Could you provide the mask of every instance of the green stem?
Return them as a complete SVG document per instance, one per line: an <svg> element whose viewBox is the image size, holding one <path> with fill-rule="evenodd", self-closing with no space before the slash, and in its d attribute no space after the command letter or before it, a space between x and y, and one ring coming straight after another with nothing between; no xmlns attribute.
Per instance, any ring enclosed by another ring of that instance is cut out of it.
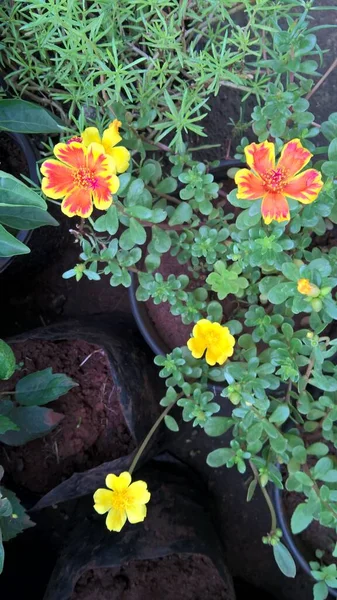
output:
<svg viewBox="0 0 337 600"><path fill-rule="evenodd" d="M270 534L274 533L277 527L277 520L275 510L273 504L269 495L266 489L261 485L258 472L255 466L252 462L253 461L249 461L250 466L254 474L254 476L259 485L261 490L263 494L269 509L271 517L271 527Z"/></svg>
<svg viewBox="0 0 337 600"><path fill-rule="evenodd" d="M138 462L138 461L150 440L159 426L160 424L171 409L175 404L179 397L179 395L175 401L165 408L165 409L154 424L146 436L135 455L129 469L129 473L132 474Z"/></svg>

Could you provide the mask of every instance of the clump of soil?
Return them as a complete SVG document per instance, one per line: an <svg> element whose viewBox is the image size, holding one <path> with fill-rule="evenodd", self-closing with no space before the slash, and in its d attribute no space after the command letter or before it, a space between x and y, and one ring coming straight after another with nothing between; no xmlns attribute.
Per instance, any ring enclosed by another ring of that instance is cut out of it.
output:
<svg viewBox="0 0 337 600"><path fill-rule="evenodd" d="M0 169L14 176L22 179L20 176L21 174L29 176L29 168L24 154L17 142L7 134L1 131L0 136Z"/></svg>
<svg viewBox="0 0 337 600"><path fill-rule="evenodd" d="M233 600L233 594L227 590L224 582L210 559L200 555L187 555L173 555L153 560L134 561L126 564L122 568L101 569L87 571L78 581L73 594L70 600L146 600L150 599L155 600Z"/></svg>
<svg viewBox="0 0 337 600"><path fill-rule="evenodd" d="M79 385L57 400L46 405L65 416L55 430L44 437L33 441L19 447L0 445L0 463L15 483L37 493L45 493L76 472L87 470L104 462L128 454L135 446L125 422L119 401L119 392L112 379L108 358L101 348L82 340L56 342L37 340L28 341L11 344L17 360L23 363L23 368L16 372L9 381L0 383L0 391L11 391L15 389L15 385L22 376L51 366L54 373L64 373L73 379Z"/></svg>

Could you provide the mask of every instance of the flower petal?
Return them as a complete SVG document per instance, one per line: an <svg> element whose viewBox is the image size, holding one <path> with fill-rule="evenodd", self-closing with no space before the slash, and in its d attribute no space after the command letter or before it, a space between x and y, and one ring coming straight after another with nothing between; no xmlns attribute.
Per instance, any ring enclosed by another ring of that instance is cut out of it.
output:
<svg viewBox="0 0 337 600"><path fill-rule="evenodd" d="M138 504L146 504L150 499L151 495L147 488L147 483L141 480L140 480L131 484L128 489L128 497L130 500L130 505L135 503Z"/></svg>
<svg viewBox="0 0 337 600"><path fill-rule="evenodd" d="M115 491L122 491L126 490L129 486L132 480L131 476L129 472L123 472L118 476L114 474L108 474L106 477L106 486L111 489Z"/></svg>
<svg viewBox="0 0 337 600"><path fill-rule="evenodd" d="M101 177L96 177L96 187L92 190L93 196L93 202L97 209L102 210L107 210L111 205L113 200L112 195L114 192L115 194L119 187L119 178L115 175L110 175L105 178Z"/></svg>
<svg viewBox="0 0 337 600"><path fill-rule="evenodd" d="M291 219L290 218L289 206L285 197L282 193L274 193L270 192L263 198L261 210L262 216L266 224L270 224L274 220L279 222L283 221Z"/></svg>
<svg viewBox="0 0 337 600"><path fill-rule="evenodd" d="M299 139L296 138L285 144L282 150L280 158L276 167L284 170L288 180L293 176L297 174L301 169L303 169L310 160L312 155L308 150L303 147Z"/></svg>
<svg viewBox="0 0 337 600"><path fill-rule="evenodd" d="M117 172L122 173L128 169L130 161L130 153L125 147L119 146L121 147L112 148L107 152L113 159L115 163Z"/></svg>
<svg viewBox="0 0 337 600"><path fill-rule="evenodd" d="M92 143L96 143L100 144L102 143L99 131L96 127L89 127L84 130L82 134L81 133L82 141L86 147L88 146Z"/></svg>
<svg viewBox="0 0 337 600"><path fill-rule="evenodd" d="M94 500L94 508L99 514L103 514L107 512L112 508L113 502L113 491L101 488L96 491L93 496Z"/></svg>
<svg viewBox="0 0 337 600"><path fill-rule="evenodd" d="M119 120L115 119L109 126L108 129L104 130L102 138L102 142L107 151L109 150L118 143L122 140L122 138L119 133L119 129L122 124Z"/></svg>
<svg viewBox="0 0 337 600"><path fill-rule="evenodd" d="M193 329L192 334L195 337L201 337L208 333L212 328L212 322L207 319L201 319L194 325Z"/></svg>
<svg viewBox="0 0 337 600"><path fill-rule="evenodd" d="M145 504L142 504L137 506L137 505L130 507L126 508L126 512L128 520L132 524L138 523L144 521L145 518L147 513L147 508Z"/></svg>
<svg viewBox="0 0 337 600"><path fill-rule="evenodd" d="M218 356L218 354L215 348L211 347L213 348L208 348L206 352L205 358L208 365L213 366L216 364Z"/></svg>
<svg viewBox="0 0 337 600"><path fill-rule="evenodd" d="M87 153L86 165L95 175L104 177L108 175L116 174L116 166L112 158L104 153L104 149L102 145L97 143L93 143L89 145Z"/></svg>
<svg viewBox="0 0 337 600"><path fill-rule="evenodd" d="M91 215L93 208L91 197L91 193L89 189L78 188L74 188L72 192L67 196L64 199L61 205L61 209L63 213L70 217L77 215L83 218L87 218Z"/></svg>
<svg viewBox="0 0 337 600"><path fill-rule="evenodd" d="M304 204L308 204L314 201L317 197L324 184L323 183L321 177L321 173L314 169L309 169L299 174L286 184L283 190L284 194Z"/></svg>
<svg viewBox="0 0 337 600"><path fill-rule="evenodd" d="M86 151L84 147L81 143L77 142L71 142L70 144L62 143L56 144L54 148L54 155L60 160L68 165L72 167L77 168L85 167L86 157Z"/></svg>
<svg viewBox="0 0 337 600"><path fill-rule="evenodd" d="M41 172L45 177L42 179L41 188L44 194L49 198L58 199L62 198L71 192L74 187L73 170L65 164L53 159L48 159L41 166Z"/></svg>
<svg viewBox="0 0 337 600"><path fill-rule="evenodd" d="M111 531L120 532L126 521L127 515L125 510L123 510L111 509L108 514L106 520L106 526L109 531Z"/></svg>
<svg viewBox="0 0 337 600"><path fill-rule="evenodd" d="M190 338L187 342L187 346L188 348L191 352L193 357L197 359L201 358L204 353L206 349L207 344L205 340L204 339L199 337L194 337L196 338Z"/></svg>
<svg viewBox="0 0 337 600"><path fill-rule="evenodd" d="M262 198L266 191L264 186L264 182L257 176L253 172L246 169L240 169L235 176L235 182L238 187L237 196L238 199L256 200Z"/></svg>
<svg viewBox="0 0 337 600"><path fill-rule="evenodd" d="M244 148L247 165L255 171L255 173L262 175L269 171L275 167L275 147L273 143L265 141L259 144L253 143Z"/></svg>

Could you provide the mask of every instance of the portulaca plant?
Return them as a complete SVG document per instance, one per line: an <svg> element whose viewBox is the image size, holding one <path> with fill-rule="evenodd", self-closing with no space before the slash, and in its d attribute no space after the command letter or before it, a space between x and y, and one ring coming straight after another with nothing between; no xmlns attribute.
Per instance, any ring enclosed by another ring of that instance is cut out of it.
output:
<svg viewBox="0 0 337 600"><path fill-rule="evenodd" d="M182 325L194 324L191 338L186 333L186 345L155 359L168 390L161 401L164 411L137 454L129 473L107 477L107 489L95 493L95 510L107 514L107 529L119 532L128 518L132 524L144 520L150 496L145 482L131 482L131 476L139 456L157 425L165 418L166 425L176 432L180 423L169 413L174 405L181 407L183 420L203 429L206 435L219 437L219 448L207 456L208 466L236 468L244 475L251 474L248 501L259 486L272 516L270 526L262 541L271 546L279 566L287 576L295 576L295 563L284 545L267 484L302 495L290 521L293 534L299 534L315 520L335 533L337 524L337 470L335 466L337 407L337 368L334 361L337 343L334 327L336 317L337 251L325 238L337 221L336 185L337 161L337 113L332 114L326 123L316 124L302 89L293 84L290 91L271 86L264 105L253 112L252 120L255 142L242 139L235 156L247 165L235 171L235 189L226 195L210 171L212 166L196 161L187 147L179 155L165 148L169 171L164 173L161 159L147 157L145 147L131 159L130 151L143 136L136 124L121 116L125 129L122 147L119 122L116 118L105 131L90 127L54 147L56 159L47 159L42 166L42 191L50 198L62 200L61 209L70 217L77 215L82 219L73 231L81 250L79 263L63 276L97 280L108 275L112 286L131 284L131 271L138 278L137 301L168 302L173 315L181 318ZM330 587L337 587L337 569L331 561L337 550L332 546L312 564L315 600L324 600ZM164 277L160 272L162 256L169 252L184 269L183 274ZM224 301L235 300L230 320L223 321ZM222 404L232 405L231 417L217 416ZM326 139L326 146L315 146L313 140L320 131ZM224 447L221 436L231 431L231 443ZM216 382L220 386L217 398L209 386ZM103 215L93 213L93 207L103 211Z"/></svg>

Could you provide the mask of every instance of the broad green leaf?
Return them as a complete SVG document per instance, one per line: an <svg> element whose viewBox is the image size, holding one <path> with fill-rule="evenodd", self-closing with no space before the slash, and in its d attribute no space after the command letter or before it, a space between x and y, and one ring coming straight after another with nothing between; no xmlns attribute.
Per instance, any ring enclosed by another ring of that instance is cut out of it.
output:
<svg viewBox="0 0 337 600"><path fill-rule="evenodd" d="M7 99L5 100L0 100L0 130L26 134L33 133L61 133L63 129L61 122L48 111L36 104L19 99Z"/></svg>
<svg viewBox="0 0 337 600"><path fill-rule="evenodd" d="M297 534L301 532L308 527L313 520L313 516L309 509L307 504L301 502L296 508L291 518L291 529L293 534Z"/></svg>
<svg viewBox="0 0 337 600"><path fill-rule="evenodd" d="M134 206L133 206L126 209L127 214L138 219L145 220L147 220L151 218L152 214L152 210L144 206L138 205Z"/></svg>
<svg viewBox="0 0 337 600"><path fill-rule="evenodd" d="M307 453L318 457L322 457L328 454L329 450L328 446L322 442L318 442L311 445L307 448Z"/></svg>
<svg viewBox="0 0 337 600"><path fill-rule="evenodd" d="M273 412L269 418L269 421L272 423L283 424L288 418L290 414L289 406L286 404L282 404L284 405L279 405Z"/></svg>
<svg viewBox="0 0 337 600"><path fill-rule="evenodd" d="M13 446L18 446L23 445L32 440L42 437L54 429L60 422L64 416L55 412L50 409L44 408L37 406L27 406L22 407L15 407L7 416L19 427L19 431L8 431L4 434L0 435L0 442Z"/></svg>
<svg viewBox="0 0 337 600"><path fill-rule="evenodd" d="M4 487L0 487L0 493L9 500L12 508L12 513L16 516L13 518L0 518L0 531L2 531L3 541L7 542L15 537L24 530L28 528L34 527L35 523L31 521L24 508L21 504L15 493Z"/></svg>
<svg viewBox="0 0 337 600"><path fill-rule="evenodd" d="M192 209L190 205L186 202L181 202L174 211L173 215L172 216L169 221L169 225L172 226L184 223L190 221L192 217Z"/></svg>
<svg viewBox="0 0 337 600"><path fill-rule="evenodd" d="M118 212L116 207L113 203L105 214L100 217L95 221L94 226L95 231L99 232L103 232L107 231L110 235L114 235L117 231L119 226Z"/></svg>
<svg viewBox="0 0 337 600"><path fill-rule="evenodd" d="M165 230L160 228L156 226L152 226L152 240L155 251L161 254L166 252L170 249L171 245L171 239L169 235Z"/></svg>
<svg viewBox="0 0 337 600"><path fill-rule="evenodd" d="M8 380L12 376L15 371L16 361L15 356L11 348L4 340L0 339L0 380Z"/></svg>
<svg viewBox="0 0 337 600"><path fill-rule="evenodd" d="M268 292L267 296L269 301L274 304L280 304L284 302L288 298L293 295L296 288L295 284L290 282L282 282L277 284Z"/></svg>
<svg viewBox="0 0 337 600"><path fill-rule="evenodd" d="M177 181L175 178L171 177L166 177L168 178L165 178L156 185L156 192L161 193L170 194L174 192L177 188Z"/></svg>
<svg viewBox="0 0 337 600"><path fill-rule="evenodd" d="M11 430L17 430L19 429L17 425L10 419L6 416L4 415L0 415L0 434L3 434Z"/></svg>
<svg viewBox="0 0 337 600"><path fill-rule="evenodd" d="M234 451L230 448L219 448L209 453L207 457L207 464L212 467L220 467L226 464L234 455Z"/></svg>
<svg viewBox="0 0 337 600"><path fill-rule="evenodd" d="M16 401L20 404L26 406L34 406L43 405L55 400L66 393L78 384L64 374L53 374L51 368L46 368L46 369L32 373L19 380L16 386Z"/></svg>
<svg viewBox="0 0 337 600"><path fill-rule="evenodd" d="M253 479L250 484L247 491L247 496L246 501L249 502L251 501L254 495L257 484L257 480L255 479Z"/></svg>
<svg viewBox="0 0 337 600"><path fill-rule="evenodd" d="M328 587L324 581L316 582L313 588L313 594L314 600L324 600L328 597L329 591Z"/></svg>
<svg viewBox="0 0 337 600"><path fill-rule="evenodd" d="M337 379L331 376L327 376L319 373L319 372L314 371L313 376L309 381L310 384L324 391L332 392L337 391Z"/></svg>
<svg viewBox="0 0 337 600"><path fill-rule="evenodd" d="M222 435L228 431L233 425L233 419L228 417L214 416L209 418L206 423L204 429L205 433L211 437L216 437Z"/></svg>
<svg viewBox="0 0 337 600"><path fill-rule="evenodd" d="M294 578L296 575L296 566L294 560L289 551L280 541L273 548L273 552L275 560L279 568L283 574L287 577Z"/></svg>
<svg viewBox="0 0 337 600"><path fill-rule="evenodd" d="M141 245L145 243L146 239L146 232L145 228L134 218L132 216L130 219L130 230L129 228L131 238L135 244L137 244Z"/></svg>
<svg viewBox="0 0 337 600"><path fill-rule="evenodd" d="M175 419L171 416L170 415L166 415L164 419L165 423L165 424L170 430L175 432L179 431L179 426Z"/></svg>
<svg viewBox="0 0 337 600"><path fill-rule="evenodd" d="M0 224L0 258L4 258L30 253L30 249L24 244L11 234Z"/></svg>

